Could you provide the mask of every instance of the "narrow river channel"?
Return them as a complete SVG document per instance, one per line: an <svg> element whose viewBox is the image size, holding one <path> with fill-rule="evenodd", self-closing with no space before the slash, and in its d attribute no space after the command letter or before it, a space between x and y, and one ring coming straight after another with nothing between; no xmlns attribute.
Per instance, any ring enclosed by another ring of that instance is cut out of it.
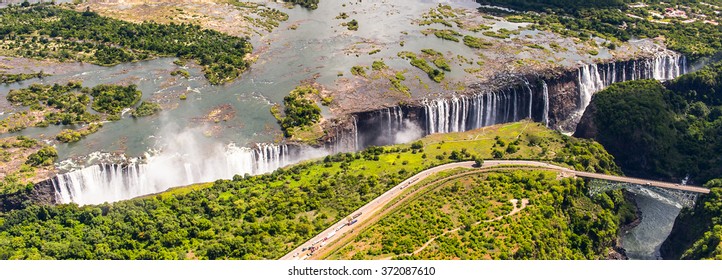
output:
<svg viewBox="0 0 722 280"><path fill-rule="evenodd" d="M622 247L626 250L628 258L633 259L650 260L661 259L661 255L659 250L661 245L669 235L672 229L675 220L681 209L681 205L662 197L655 193L648 191L632 191L635 195L636 202L642 214L642 218L641 222L638 226L623 233L621 239Z"/></svg>

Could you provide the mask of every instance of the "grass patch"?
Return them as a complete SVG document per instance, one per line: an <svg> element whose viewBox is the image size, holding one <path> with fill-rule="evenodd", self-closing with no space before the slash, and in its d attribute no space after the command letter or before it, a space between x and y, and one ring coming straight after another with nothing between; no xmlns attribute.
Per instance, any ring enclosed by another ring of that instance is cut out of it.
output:
<svg viewBox="0 0 722 280"><path fill-rule="evenodd" d="M379 71L388 68L388 67L384 62L383 60L376 60L378 61L373 61L372 65L372 69L376 71Z"/></svg>
<svg viewBox="0 0 722 280"><path fill-rule="evenodd" d="M350 70L352 75L364 77L366 77L365 67L361 66L352 66L351 70Z"/></svg>
<svg viewBox="0 0 722 280"><path fill-rule="evenodd" d="M518 35L519 31L518 30L512 31L502 28L495 32L493 31L487 31L483 32L483 35L490 37L501 39L507 39L511 37L511 35Z"/></svg>
<svg viewBox="0 0 722 280"><path fill-rule="evenodd" d="M492 43L484 40L483 39L471 36L464 36L463 40L465 45L470 46L468 47L480 49L483 48L487 48L493 45Z"/></svg>
<svg viewBox="0 0 722 280"><path fill-rule="evenodd" d="M352 21L342 23L341 25L347 27L347 29L353 31L357 31L359 27L358 21L354 19L350 20Z"/></svg>
<svg viewBox="0 0 722 280"><path fill-rule="evenodd" d="M399 53L398 56L409 60L411 65L418 68L427 73L430 79L434 80L435 82L440 83L444 78L444 74L441 70L431 67L426 60L418 57L413 53L404 51Z"/></svg>

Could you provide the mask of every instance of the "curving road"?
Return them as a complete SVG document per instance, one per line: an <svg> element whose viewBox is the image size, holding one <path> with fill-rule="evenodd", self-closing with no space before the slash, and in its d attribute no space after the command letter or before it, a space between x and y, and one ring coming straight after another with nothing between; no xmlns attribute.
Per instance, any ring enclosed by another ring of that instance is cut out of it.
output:
<svg viewBox="0 0 722 280"><path fill-rule="evenodd" d="M508 165L540 168L554 170L580 177L606 180L611 181L636 184L671 189L700 193L709 193L709 189L695 186L676 184L643 179L585 172L577 171L551 164L542 162L519 160L489 160L484 162L482 169ZM458 168L474 168L475 162L471 161L451 163L431 168L423 171L407 179L360 208L353 213L354 219L359 221L366 220L375 216L388 203L402 193L403 188L413 185L422 180L430 176L442 171ZM305 259L310 251L303 249L313 247L317 250L322 250L327 241L334 237L341 236L349 231L353 231L355 225L348 225L349 219L342 219L317 235L291 251L280 259L283 260L294 260Z"/></svg>

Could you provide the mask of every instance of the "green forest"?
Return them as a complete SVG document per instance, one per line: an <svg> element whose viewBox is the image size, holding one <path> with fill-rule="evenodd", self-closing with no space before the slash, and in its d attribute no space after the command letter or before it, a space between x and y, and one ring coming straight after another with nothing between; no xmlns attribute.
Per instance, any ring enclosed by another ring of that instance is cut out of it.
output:
<svg viewBox="0 0 722 280"><path fill-rule="evenodd" d="M319 0L282 0L285 2L291 3L310 9L317 9L319 2Z"/></svg>
<svg viewBox="0 0 722 280"><path fill-rule="evenodd" d="M7 202L3 196L8 194L25 193L29 192L33 186L31 181L39 170L54 168L54 163L57 159L58 155L55 148L35 139L23 136L0 138L0 163L3 167L4 176L0 180L0 211L6 208Z"/></svg>
<svg viewBox="0 0 722 280"><path fill-rule="evenodd" d="M142 95L142 92L137 89L136 85L130 85L126 87L114 85L99 85L94 87L90 90L90 94L93 98L92 107L95 111L108 114L119 114L123 108L131 107L132 106L139 102Z"/></svg>
<svg viewBox="0 0 722 280"><path fill-rule="evenodd" d="M41 72L35 73L29 73L11 74L0 72L0 84L9 84L17 82L35 78L41 78L49 76L48 74L44 74L41 70Z"/></svg>
<svg viewBox="0 0 722 280"><path fill-rule="evenodd" d="M88 105L97 112L107 114L109 119L117 119L122 109L134 106L139 101L142 94L135 85L126 86L101 84L91 88L85 87L79 82L69 82L65 85L55 84L51 85L33 84L29 87L10 91L6 99L16 106L27 106L31 111L44 111L44 119L39 121L35 126L46 126L50 124L60 124L64 125L77 124L84 124L99 121L105 117L88 111Z"/></svg>
<svg viewBox="0 0 722 280"><path fill-rule="evenodd" d="M347 244L332 255L331 259L384 259L389 257L399 259L605 259L616 239L619 225L631 222L635 216L633 208L623 197L621 190L602 194L593 199L589 199L584 180L568 178L558 180L556 172L544 171L518 170L473 174L431 185L431 190L414 194L414 199L400 205L398 209L365 230L352 242ZM518 199L516 207L521 208L522 199L528 199L529 204L517 213L511 215L513 207L512 199ZM422 246L432 238L436 238L426 247Z"/></svg>
<svg viewBox="0 0 722 280"><path fill-rule="evenodd" d="M272 107L271 111L281 126L285 136L290 138L299 132L299 130L310 130L310 127L318 123L321 118L321 111L315 100L319 93L318 89L308 85L301 85L292 90L283 100L283 114L280 113L280 109L276 106Z"/></svg>
<svg viewBox="0 0 722 280"><path fill-rule="evenodd" d="M109 204L80 207L74 204L52 206L32 205L0 214L0 259L274 259L279 257L408 177L428 167L459 160L470 160L474 157L490 158L493 149L502 143L516 143L518 149L504 158L525 157L544 159L589 170L616 170L610 156L596 143L564 136L537 124L517 123L461 134L431 136L414 145L400 145L388 147L371 147L361 152L340 154L280 169L270 174L255 176L237 175L232 179L171 190L166 193ZM451 140L466 139L480 134L486 134L481 139L461 142ZM602 155L599 159L587 160L595 155Z"/></svg>
<svg viewBox="0 0 722 280"><path fill-rule="evenodd" d="M507 7L517 10L540 10L551 9L574 10L582 8L611 8L609 7L619 8L624 6L625 2L632 2L634 1L616 0L596 0L592 1L584 0L492 0L476 0L479 4Z"/></svg>
<svg viewBox="0 0 722 280"><path fill-rule="evenodd" d="M722 260L722 212L722 179L715 179L704 185L711 190L710 194L702 196L693 208L684 208L678 216L673 229L668 238L663 244L661 248L662 255L667 259L687 259L691 260L708 259Z"/></svg>
<svg viewBox="0 0 722 280"><path fill-rule="evenodd" d="M92 11L78 12L57 7L51 4L38 4L27 7L16 6L0 9L0 40L2 47L1 51L9 55L33 58L67 60L88 62L100 65L110 65L147 59L157 56L173 56L186 59L193 59L204 68L205 77L213 84L219 84L236 79L250 65L244 57L252 51L252 47L246 39L230 36L195 25L183 24L161 24L146 22L139 24L122 21L100 16Z"/></svg>
<svg viewBox="0 0 722 280"><path fill-rule="evenodd" d="M110 121L119 120L121 111L125 108L130 108L139 102L142 94L135 85L126 86L101 84L91 88L83 87L81 83L71 81L64 85L56 84L51 85L33 84L25 88L11 90L6 97L13 106L26 106L28 110L14 114L6 119L0 121L0 131L21 131L29 126L44 127L51 125L86 125L76 129L65 129L56 135L55 139L64 143L70 143L79 141L84 137L98 131L102 126L101 121ZM151 102L143 102L131 112L134 117L140 117L154 114L161 110L159 105Z"/></svg>
<svg viewBox="0 0 722 280"><path fill-rule="evenodd" d="M722 177L722 97L722 62L678 78L665 85L653 80L641 80L615 84L600 92L595 94L584 118L575 135L582 137L592 137L601 143L615 158L620 167L629 175L678 181L688 176L695 182L702 184L711 179Z"/></svg>
<svg viewBox="0 0 722 280"><path fill-rule="evenodd" d="M629 175L679 181L687 176L696 184L711 188L711 193L703 196L692 209L683 209L677 219L670 235L663 245L661 251L665 259L722 259L722 249L719 244L722 237L722 181L714 178L722 178L722 90L722 63L717 63L685 75L665 84L652 80L641 80L615 84L595 95L576 132L576 136L592 137L605 146L625 173Z"/></svg>
<svg viewBox="0 0 722 280"><path fill-rule="evenodd" d="M649 15L651 10L660 10L664 11L664 7L673 7L677 4L689 5L695 10L701 10L706 17L716 15L709 8L698 1L667 1L663 3L648 3L649 7L633 10L624 4L640 1L623 1L619 0L597 1L586 1L570 0L564 1L542 0L507 0L497 1L477 0L477 3L508 7L523 13L521 18L516 14L508 18L509 20L529 22L534 23L533 28L543 30L549 30L570 37L577 37L583 40L588 40L592 35L612 40L612 46L617 41L627 41L634 38L650 38L663 37L668 48L680 52L693 59L714 55L722 50L722 25L716 25L705 23L700 20L690 23L686 23L676 20L661 23L642 18L631 17L629 14ZM496 14L504 11L492 9L485 9ZM718 3L714 1L707 1L713 4Z"/></svg>
<svg viewBox="0 0 722 280"><path fill-rule="evenodd" d="M142 101L140 105L132 111L131 115L135 118L148 116L153 115L161 111L162 109L160 105L156 103L148 101Z"/></svg>

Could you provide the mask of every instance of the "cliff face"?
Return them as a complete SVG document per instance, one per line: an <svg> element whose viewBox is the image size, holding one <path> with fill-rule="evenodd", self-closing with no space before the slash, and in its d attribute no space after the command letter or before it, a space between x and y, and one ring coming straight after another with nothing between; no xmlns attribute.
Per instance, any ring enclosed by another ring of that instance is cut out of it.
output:
<svg viewBox="0 0 722 280"><path fill-rule="evenodd" d="M702 237L706 228L710 225L703 219L701 203L697 203L693 209L686 208L682 210L675 220L672 231L660 248L660 252L663 259L681 259L684 252L691 247L694 242Z"/></svg>
<svg viewBox="0 0 722 280"><path fill-rule="evenodd" d="M22 209L30 205L50 205L59 203L56 197L56 193L51 180L49 179L36 184L32 188L19 192L8 194L0 195L0 212L4 212L18 209Z"/></svg>
<svg viewBox="0 0 722 280"><path fill-rule="evenodd" d="M597 108L594 102L591 102L585 111L579 122L576 127L573 137L582 138L593 139L597 138L598 133L598 129L593 117L597 114Z"/></svg>
<svg viewBox="0 0 722 280"><path fill-rule="evenodd" d="M250 161L234 165L233 170L237 174L267 171L289 164L296 155L310 156L320 153L354 152L368 147L410 142L429 134L467 131L483 127L528 119L546 124L550 128L565 131L574 131L586 106L590 103L592 95L605 87L618 82L641 79L670 79L685 71L685 59L677 54L663 54L655 57L645 57L634 60L585 65L575 69L559 69L553 73L534 73L523 75L507 74L496 76L490 84L478 83L469 86L462 92L429 96L382 109L350 113L325 121L323 125L325 132L311 151L304 153L305 145L262 145L249 152L240 151L239 156ZM23 200L36 201L40 203L56 203L52 185L47 181L26 192L4 198L5 209L21 208ZM121 187L128 173L122 165L101 163L88 173L113 178L101 183L104 190ZM83 179L84 173L75 172L72 176L78 180L59 180L58 189L69 189L74 182L89 182ZM147 189L136 186L122 186L129 190L128 197L146 194ZM582 130L592 136L596 130L588 128L591 123L587 118ZM132 175L150 179L151 174L139 175L140 169L132 169ZM174 185L190 183L180 178ZM159 191L167 187L151 183ZM388 104L378 100L378 104Z"/></svg>
<svg viewBox="0 0 722 280"><path fill-rule="evenodd" d="M462 94L423 100L413 103L381 109L354 113L329 123L326 127L327 135L322 141L326 147L334 151L353 151L373 145L377 146L403 143L429 134L465 131L496 124L518 121L524 119L531 119L537 122L545 122L549 127L565 131L574 131L578 117L573 117L580 109L580 102L577 78L578 72L574 70L561 73L554 77L548 78L536 76L528 76L511 78L507 77L506 86L488 88L478 85L471 86L469 91Z"/></svg>
<svg viewBox="0 0 722 280"><path fill-rule="evenodd" d="M564 131L574 131L576 126L573 120L572 116L576 113L579 106L579 93L576 71L569 71L549 83L549 127Z"/></svg>
<svg viewBox="0 0 722 280"><path fill-rule="evenodd" d="M534 73L518 75L508 73L500 74L489 80L469 85L464 92L440 94L408 102L403 105L349 114L347 120L353 120L353 125L341 124L345 127L354 127L354 129L339 129L343 134L351 131L354 135L353 139L357 149L372 145L383 145L399 143L399 139L408 139L408 137L396 137L400 134L412 135L414 129L420 136L437 133L460 132L497 124L529 119L546 124L548 127L563 131L575 131L585 109L589 105L594 94L613 84L635 80L653 80L663 81L672 79L686 72L686 59L678 54L670 53L661 53L652 57L644 57L633 60L584 65L574 69L558 69L550 73ZM336 139L330 143L348 143L348 135L341 135L332 137ZM589 130L590 120L586 120L585 133L592 133L597 130Z"/></svg>
<svg viewBox="0 0 722 280"><path fill-rule="evenodd" d="M722 259L722 247L720 247L720 241L722 238L722 179L715 179L704 185L710 189L710 193L701 197L693 209L684 209L676 219L672 230L669 236L661 246L660 251L664 259Z"/></svg>

